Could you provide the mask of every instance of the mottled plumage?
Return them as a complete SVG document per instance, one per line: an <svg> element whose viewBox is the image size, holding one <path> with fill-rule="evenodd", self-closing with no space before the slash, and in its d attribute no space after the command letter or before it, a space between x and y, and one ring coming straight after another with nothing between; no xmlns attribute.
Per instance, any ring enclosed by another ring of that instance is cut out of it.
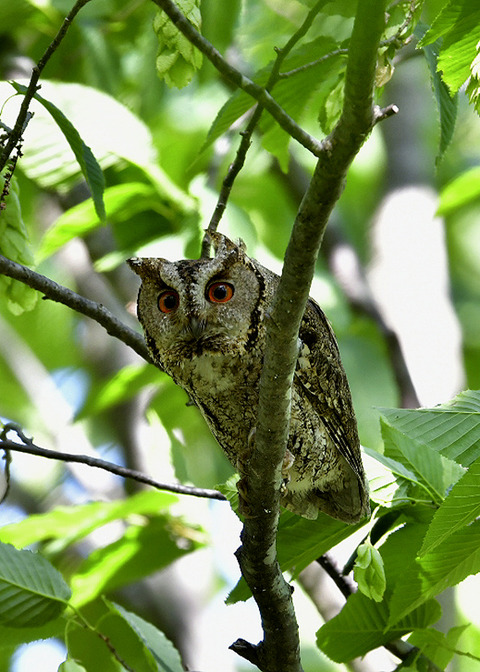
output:
<svg viewBox="0 0 480 672"><path fill-rule="evenodd" d="M129 264L142 280L138 301L138 317L144 329L147 345L155 363L186 391L201 411L215 437L234 466L245 452L256 423L259 381L263 358L267 315L279 280L278 276L247 256L243 248L219 234L212 234L215 258L172 262L159 258L130 259ZM316 518L319 510L347 522L356 522L368 513L368 491L361 459L357 429L349 388L334 335L324 314L315 302L309 299L299 333L299 353L293 387L290 432L288 448L293 457L281 502L283 506L306 518Z"/></svg>

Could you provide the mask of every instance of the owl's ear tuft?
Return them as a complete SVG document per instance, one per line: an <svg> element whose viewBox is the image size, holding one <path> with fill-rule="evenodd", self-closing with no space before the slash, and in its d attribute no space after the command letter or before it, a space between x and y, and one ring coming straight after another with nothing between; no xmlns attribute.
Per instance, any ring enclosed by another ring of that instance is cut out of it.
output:
<svg viewBox="0 0 480 672"><path fill-rule="evenodd" d="M244 256L246 248L244 241L239 239L235 242L232 241L224 235L217 232L208 232L211 244L212 244L215 252L215 257L238 256L236 257Z"/></svg>
<svg viewBox="0 0 480 672"><path fill-rule="evenodd" d="M159 258L147 257L143 258L139 257L133 257L126 260L131 269L143 280L150 277L154 278L158 277L160 264L165 260Z"/></svg>
<svg viewBox="0 0 480 672"><path fill-rule="evenodd" d="M142 277L144 274L144 260L141 258L137 257L134 257L127 259L126 262L134 272L138 275Z"/></svg>

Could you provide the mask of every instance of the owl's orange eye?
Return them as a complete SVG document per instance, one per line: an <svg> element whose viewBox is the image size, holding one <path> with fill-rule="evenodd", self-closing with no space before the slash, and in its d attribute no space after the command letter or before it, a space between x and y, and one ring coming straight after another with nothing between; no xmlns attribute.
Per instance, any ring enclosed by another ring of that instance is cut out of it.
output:
<svg viewBox="0 0 480 672"><path fill-rule="evenodd" d="M234 293L234 289L233 285L223 281L218 281L211 284L207 289L207 298L210 302L215 303L226 303L232 298Z"/></svg>
<svg viewBox="0 0 480 672"><path fill-rule="evenodd" d="M179 298L178 293L174 290L164 290L159 296L158 299L158 307L161 312L166 313L170 313L176 310L179 304Z"/></svg>

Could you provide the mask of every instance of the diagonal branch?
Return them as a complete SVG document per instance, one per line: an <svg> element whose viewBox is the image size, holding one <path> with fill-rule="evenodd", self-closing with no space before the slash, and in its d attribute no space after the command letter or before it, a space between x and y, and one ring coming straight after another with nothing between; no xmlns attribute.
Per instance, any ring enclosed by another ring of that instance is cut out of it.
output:
<svg viewBox="0 0 480 672"><path fill-rule="evenodd" d="M200 51L205 55L219 72L239 88L243 90L258 102L270 113L285 131L316 156L321 150L321 146L318 140L311 136L298 125L273 98L266 89L256 84L227 62L213 45L200 34L171 0L152 0L156 5L166 13L172 22L185 37Z"/></svg>
<svg viewBox="0 0 480 672"><path fill-rule="evenodd" d="M133 349L137 354L148 362L152 361L146 347L143 337L118 319L102 305L79 295L71 290L36 272L1 255L0 256L0 274L13 278L39 291L47 298L65 305L77 312L82 314L98 322L107 332Z"/></svg>
<svg viewBox="0 0 480 672"><path fill-rule="evenodd" d="M235 180L243 166L250 146L252 136L265 108L259 103L256 107L245 130L241 134L242 138L234 160L230 166L226 176L223 181L217 204L208 226L208 232L216 231L221 218L224 212ZM312 24L315 17L325 3L325 0L319 0L307 14L302 24L287 42L283 48L276 50L277 55L265 87L266 92L270 92L282 76L279 71L285 59L301 38L305 36ZM210 244L206 235L202 245L202 257L208 256Z"/></svg>
<svg viewBox="0 0 480 672"><path fill-rule="evenodd" d="M186 494L200 497L225 501L226 497L219 491L178 484L158 482L141 472L120 466L104 460L85 455L71 454L43 448L36 445L29 439L14 424L6 424L0 435L0 450L5 451L8 457L10 451L18 452L50 459L73 463L83 464L87 466L101 469L122 477L131 479L151 486L157 489L180 494ZM15 431L23 443L18 443L5 437L10 430Z"/></svg>
<svg viewBox="0 0 480 672"><path fill-rule="evenodd" d="M282 461L285 454L289 428L290 392L298 351L297 341L299 328L308 296L315 265L328 218L343 189L346 173L350 164L374 126L376 119L373 96L377 51L385 20L385 0L364 0L359 4L350 43L346 74L344 106L340 120L330 136L324 140L314 174L297 214L287 251L281 279L268 325L264 366L260 383L260 394L254 450L248 466L249 507L253 515L245 520L239 559L242 572L254 595L262 616L264 639L257 647L239 641L239 654L246 650L251 661L255 651L255 663L265 672L300 671L298 630L291 600L290 587L285 583L276 558L275 544L278 519Z"/></svg>

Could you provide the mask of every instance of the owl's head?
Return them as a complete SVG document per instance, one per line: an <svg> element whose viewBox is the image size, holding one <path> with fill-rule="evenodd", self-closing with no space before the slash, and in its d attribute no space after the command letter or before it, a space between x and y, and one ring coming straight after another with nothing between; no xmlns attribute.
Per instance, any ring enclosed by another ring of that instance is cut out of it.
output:
<svg viewBox="0 0 480 672"><path fill-rule="evenodd" d="M138 316L146 335L147 343L156 360L163 364L165 357L177 359L190 358L206 353L239 354L259 339L265 306L266 294L270 294L270 283L266 283L262 267L246 255L243 246L237 245L220 234L211 234L211 240L215 253L215 257L173 262L160 258L133 258L128 261L129 265L140 277L142 282L138 298Z"/></svg>

